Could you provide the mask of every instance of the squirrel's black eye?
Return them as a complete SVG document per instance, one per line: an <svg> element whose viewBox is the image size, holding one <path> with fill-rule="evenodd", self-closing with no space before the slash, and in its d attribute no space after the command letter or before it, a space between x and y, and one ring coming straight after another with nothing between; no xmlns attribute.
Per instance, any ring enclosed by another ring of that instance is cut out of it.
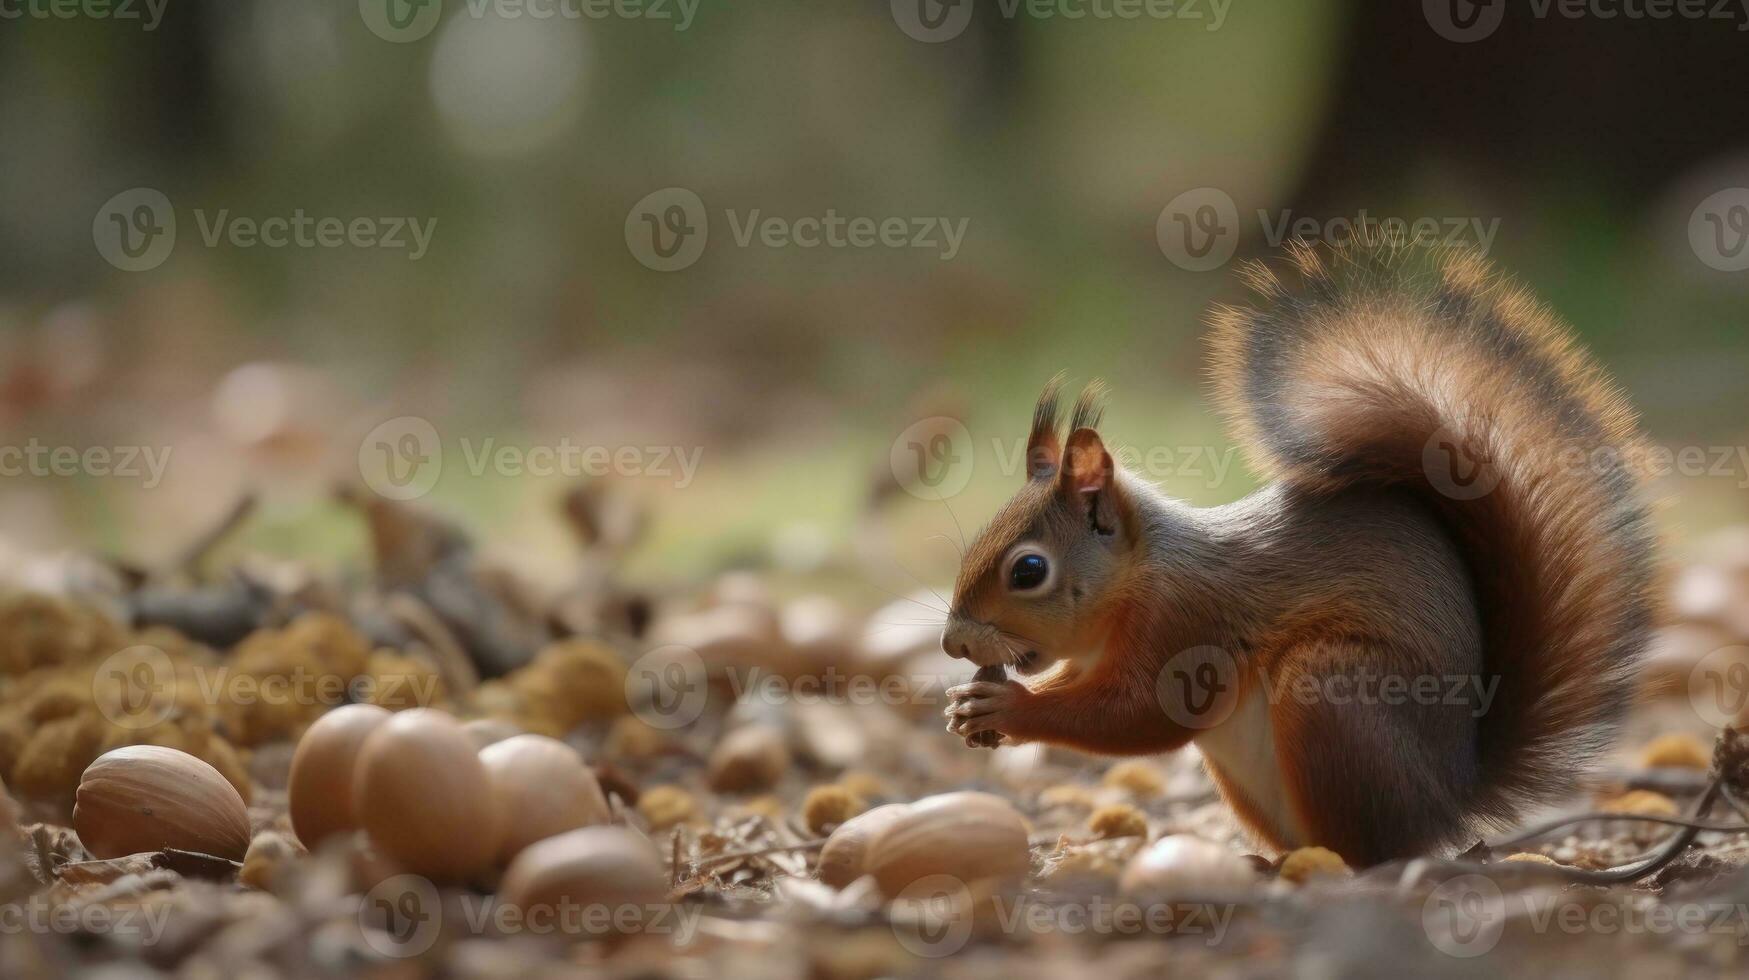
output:
<svg viewBox="0 0 1749 980"><path fill-rule="evenodd" d="M1045 582L1049 574L1049 564L1043 556L1035 553L1029 553L1021 556L1015 561L1010 574L1010 588L1017 591L1025 591L1037 588Z"/></svg>

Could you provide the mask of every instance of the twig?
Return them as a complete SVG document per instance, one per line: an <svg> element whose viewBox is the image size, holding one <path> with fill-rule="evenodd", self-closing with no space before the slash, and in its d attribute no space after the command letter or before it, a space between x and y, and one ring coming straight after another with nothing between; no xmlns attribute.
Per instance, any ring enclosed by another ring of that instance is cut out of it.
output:
<svg viewBox="0 0 1749 980"><path fill-rule="evenodd" d="M823 838L795 844L780 845L757 849L715 855L696 862L694 870L695 875L706 866L746 858L763 856L769 854L821 848L826 843L826 839Z"/></svg>
<svg viewBox="0 0 1749 980"><path fill-rule="evenodd" d="M1688 821L1620 814L1603 814L1610 819L1630 819L1682 826L1683 830L1655 851L1624 865L1598 870L1576 868L1564 865L1548 865L1526 862L1500 862L1446 861L1424 858L1406 862L1392 862L1370 870L1368 877L1396 872L1401 886L1411 886L1427 870L1449 871L1454 874L1497 873L1507 870L1532 876L1558 877L1571 883L1600 886L1619 884L1637 880L1664 868L1683 852L1702 831L1710 831L1710 826L1695 822L1705 815L1723 791L1722 779L1715 778L1698 801ZM1547 830L1546 826L1533 832L1501 843L1509 844L1536 836ZM1592 815L1576 819L1597 819L1597 815ZM1508 869L1503 866L1509 863L1517 866ZM1749 828L1730 828L1735 832Z"/></svg>
<svg viewBox="0 0 1749 980"><path fill-rule="evenodd" d="M198 570L210 553L248 519L253 513L258 503L258 495L252 491L240 496L217 522L202 533L179 553L169 566L168 571L173 574L181 573L199 581Z"/></svg>

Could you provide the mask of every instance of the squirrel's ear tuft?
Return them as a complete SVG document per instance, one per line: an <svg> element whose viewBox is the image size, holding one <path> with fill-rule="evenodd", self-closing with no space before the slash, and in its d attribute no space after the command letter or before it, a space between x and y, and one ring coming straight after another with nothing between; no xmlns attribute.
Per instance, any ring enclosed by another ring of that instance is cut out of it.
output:
<svg viewBox="0 0 1749 980"><path fill-rule="evenodd" d="M1050 380L1041 394L1035 407L1027 446L1026 461L1027 472L1030 479L1047 479L1055 475L1060 467L1062 452L1058 434L1059 411L1058 398L1064 376L1060 372Z"/></svg>
<svg viewBox="0 0 1749 980"><path fill-rule="evenodd" d="M1071 433L1084 429L1097 429L1103 417L1104 403L1108 393L1108 387L1102 381L1095 379L1084 388L1077 398L1072 411L1069 427Z"/></svg>
<svg viewBox="0 0 1749 980"><path fill-rule="evenodd" d="M1095 429L1089 427L1074 429L1068 440L1060 483L1062 492L1076 499L1086 508L1091 529L1097 533L1109 535L1116 531L1119 521L1119 488L1116 482L1114 462Z"/></svg>

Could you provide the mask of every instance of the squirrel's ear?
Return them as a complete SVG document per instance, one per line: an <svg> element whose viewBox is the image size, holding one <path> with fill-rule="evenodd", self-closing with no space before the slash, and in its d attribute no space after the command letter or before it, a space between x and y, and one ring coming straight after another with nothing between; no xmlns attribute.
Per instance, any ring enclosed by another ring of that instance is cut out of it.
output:
<svg viewBox="0 0 1749 980"><path fill-rule="evenodd" d="M1097 533L1109 535L1115 532L1119 524L1119 488L1116 482L1114 464L1097 431L1090 427L1082 427L1075 430L1069 437L1059 485L1063 493L1085 506L1091 528Z"/></svg>
<svg viewBox="0 0 1749 980"><path fill-rule="evenodd" d="M1059 416L1058 395L1063 378L1060 373L1048 382L1036 404L1027 446L1025 461L1029 479L1050 479L1060 469L1062 452L1057 430Z"/></svg>

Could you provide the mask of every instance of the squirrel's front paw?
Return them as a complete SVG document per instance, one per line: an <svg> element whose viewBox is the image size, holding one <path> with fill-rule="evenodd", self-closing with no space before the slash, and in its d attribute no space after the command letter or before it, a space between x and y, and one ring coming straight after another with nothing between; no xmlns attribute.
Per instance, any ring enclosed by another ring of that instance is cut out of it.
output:
<svg viewBox="0 0 1749 980"><path fill-rule="evenodd" d="M976 681L949 689L946 693L951 701L945 711L948 731L965 737L968 746L974 746L974 736L984 732L996 732L1010 743L1018 741L1014 729L1015 723L1030 692L1018 682L1009 680L1000 682Z"/></svg>

